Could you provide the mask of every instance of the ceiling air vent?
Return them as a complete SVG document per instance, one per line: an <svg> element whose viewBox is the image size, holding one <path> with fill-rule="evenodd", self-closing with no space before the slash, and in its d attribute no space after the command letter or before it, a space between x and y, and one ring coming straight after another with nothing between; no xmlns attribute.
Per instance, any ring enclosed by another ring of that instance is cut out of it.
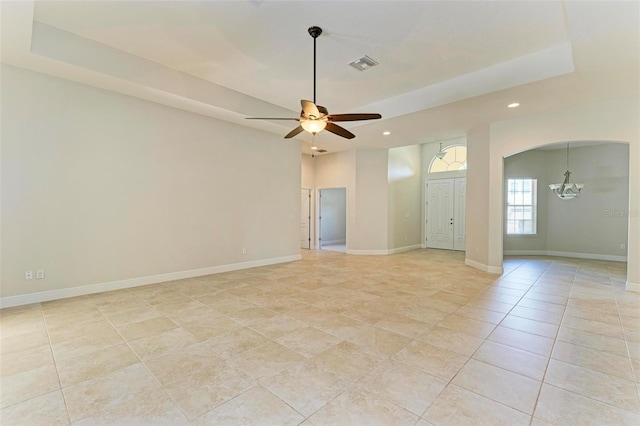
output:
<svg viewBox="0 0 640 426"><path fill-rule="evenodd" d="M378 65L378 62L377 62L371 58L365 55L365 56L350 63L349 65L354 68L360 71L364 71L367 70L372 67Z"/></svg>

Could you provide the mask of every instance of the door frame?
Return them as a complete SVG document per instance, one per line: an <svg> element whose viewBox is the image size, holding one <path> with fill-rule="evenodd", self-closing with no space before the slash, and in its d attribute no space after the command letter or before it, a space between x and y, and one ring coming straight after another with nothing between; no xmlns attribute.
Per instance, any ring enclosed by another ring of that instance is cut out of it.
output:
<svg viewBox="0 0 640 426"><path fill-rule="evenodd" d="M316 188L315 193L316 193L315 200L315 225L314 229L317 231L315 233L314 246L316 249L321 250L321 199L321 191L325 190L338 189L345 189L345 214L346 218L345 225L345 247L348 248L349 222L348 218L349 204L349 195L347 187L335 187L320 187Z"/></svg>
<svg viewBox="0 0 640 426"><path fill-rule="evenodd" d="M428 226L427 227L428 213L428 181L452 179L453 183L452 187L453 193L454 200L455 198L456 181L459 179L466 179L466 173L454 172L449 173L445 172L441 177L439 172L437 177L432 175L424 179L424 185L422 193L423 201L422 212L423 216L422 227L422 235L421 248L427 248ZM463 250L455 248L455 227L453 233L454 240L452 240L453 245L450 250L457 251L466 251L466 188L465 191L465 249ZM455 215L455 199L454 202L454 210L453 214Z"/></svg>
<svg viewBox="0 0 640 426"><path fill-rule="evenodd" d="M302 186L300 191L308 191L309 197L309 226L308 224L309 230L309 250L313 249L314 247L315 224L314 217L314 199L313 194L315 188Z"/></svg>

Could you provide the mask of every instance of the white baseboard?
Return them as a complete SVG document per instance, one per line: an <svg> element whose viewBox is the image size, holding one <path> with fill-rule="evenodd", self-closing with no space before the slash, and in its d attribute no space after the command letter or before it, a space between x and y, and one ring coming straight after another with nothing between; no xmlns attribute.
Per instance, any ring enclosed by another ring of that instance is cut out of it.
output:
<svg viewBox="0 0 640 426"><path fill-rule="evenodd" d="M467 265L485 272L496 274L502 274L503 272L503 268L501 267L494 267L476 262L467 258L465 258L465 265Z"/></svg>
<svg viewBox="0 0 640 426"><path fill-rule="evenodd" d="M347 254L356 255L386 255L395 254L412 250L421 248L420 244L414 245L384 250L361 250L347 249L346 252Z"/></svg>
<svg viewBox="0 0 640 426"><path fill-rule="evenodd" d="M546 256L548 251L544 250L504 250L503 253L505 255L511 255L536 256Z"/></svg>
<svg viewBox="0 0 640 426"><path fill-rule="evenodd" d="M342 244L342 245L346 244L346 240L344 239L340 239L338 240L322 240L322 245L338 245Z"/></svg>
<svg viewBox="0 0 640 426"><path fill-rule="evenodd" d="M540 256L550 256L574 258L596 260L600 260L622 262L627 262L627 256L619 256L599 254L554 251L544 250L505 250L503 255L517 255Z"/></svg>
<svg viewBox="0 0 640 426"><path fill-rule="evenodd" d="M640 292L640 283L634 283L627 281L626 284L626 290L629 291L636 292Z"/></svg>
<svg viewBox="0 0 640 426"><path fill-rule="evenodd" d="M386 255L388 254L388 250L361 250L347 249L346 252L347 254L356 255Z"/></svg>
<svg viewBox="0 0 640 426"><path fill-rule="evenodd" d="M303 257L299 254L289 256L223 265L197 269L156 275L89 285L47 291L0 298L0 308L4 308L48 301L96 293L164 282L213 274L289 262L300 260Z"/></svg>
<svg viewBox="0 0 640 426"><path fill-rule="evenodd" d="M387 250L388 254L393 254L400 253L413 250L422 248L421 244L416 244L418 245L413 245L401 247L396 248Z"/></svg>

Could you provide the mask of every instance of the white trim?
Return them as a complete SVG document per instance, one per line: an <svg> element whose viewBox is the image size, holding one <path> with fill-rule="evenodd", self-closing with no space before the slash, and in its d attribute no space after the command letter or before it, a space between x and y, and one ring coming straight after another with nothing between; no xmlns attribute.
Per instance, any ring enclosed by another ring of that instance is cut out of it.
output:
<svg viewBox="0 0 640 426"><path fill-rule="evenodd" d="M223 265L197 269L129 279L54 290L0 298L0 308L4 308L72 297L146 285L213 274L289 262L301 260L302 256L300 254L288 256Z"/></svg>
<svg viewBox="0 0 640 426"><path fill-rule="evenodd" d="M627 256L619 256L599 254L554 251L544 250L505 250L503 255L519 255L542 256L550 256L574 258L596 260L600 260L622 262L627 262Z"/></svg>
<svg viewBox="0 0 640 426"><path fill-rule="evenodd" d="M395 254L399 253L413 250L422 248L422 244L417 244L415 245L405 246L387 250L388 255L389 254Z"/></svg>
<svg viewBox="0 0 640 426"><path fill-rule="evenodd" d="M640 292L640 283L634 283L627 281L626 286L626 290L629 291L636 292Z"/></svg>
<svg viewBox="0 0 640 426"><path fill-rule="evenodd" d="M384 250L359 250L347 249L346 253L353 255L390 255L422 248L424 248L420 243L415 245L407 246Z"/></svg>
<svg viewBox="0 0 640 426"><path fill-rule="evenodd" d="M346 244L346 239L340 239L338 240L331 240L325 241L323 240L321 241L322 245L338 245L342 244L342 245Z"/></svg>
<svg viewBox="0 0 640 426"><path fill-rule="evenodd" d="M346 252L347 254L356 255L386 255L388 254L388 250L359 250L347 249Z"/></svg>
<svg viewBox="0 0 640 426"><path fill-rule="evenodd" d="M514 255L533 256L547 256L547 251L545 250L505 250L503 254L506 255Z"/></svg>
<svg viewBox="0 0 640 426"><path fill-rule="evenodd" d="M465 258L465 265L467 265L485 272L496 274L500 274L500 276L503 272L503 268L501 267L494 267L482 264L478 262L473 261L467 258Z"/></svg>
<svg viewBox="0 0 640 426"><path fill-rule="evenodd" d="M313 187L309 187L301 186L301 190L305 190L309 191L309 239L310 237L309 246L309 250L316 249L315 222L315 201L314 196L315 190Z"/></svg>

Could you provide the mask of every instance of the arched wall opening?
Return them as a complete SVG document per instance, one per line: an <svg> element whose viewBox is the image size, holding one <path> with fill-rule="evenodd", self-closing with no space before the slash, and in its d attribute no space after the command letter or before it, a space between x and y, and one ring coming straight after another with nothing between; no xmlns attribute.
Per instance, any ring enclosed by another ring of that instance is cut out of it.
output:
<svg viewBox="0 0 640 426"><path fill-rule="evenodd" d="M570 154L564 142L545 146L511 155L504 159L504 178L503 187L505 191L503 249L503 255L542 255L627 262L628 227L627 218L629 195L629 143L583 141L570 143ZM560 197L549 188L550 184L562 183L566 169L572 171L572 181L586 185L578 197L570 199Z"/></svg>
<svg viewBox="0 0 640 426"><path fill-rule="evenodd" d="M640 112L640 99L636 96L524 117L502 122L492 123L487 131L481 132L477 140L469 140L469 144L476 143L485 145L489 149L488 162L488 170L480 170L480 180L488 174L488 184L486 193L488 197L487 216L488 228L484 234L478 232L475 250L486 249L485 253L478 253L479 264L486 260L487 271L502 272L503 245L504 201L503 181L504 177L504 157L538 147L561 142L586 141L595 141L625 143L629 145L629 185L628 244L627 259L633 260L627 264L627 290L640 291L640 242L640 131L637 124L637 118ZM470 162L468 174L474 169ZM468 263L473 264L475 259L471 258Z"/></svg>

